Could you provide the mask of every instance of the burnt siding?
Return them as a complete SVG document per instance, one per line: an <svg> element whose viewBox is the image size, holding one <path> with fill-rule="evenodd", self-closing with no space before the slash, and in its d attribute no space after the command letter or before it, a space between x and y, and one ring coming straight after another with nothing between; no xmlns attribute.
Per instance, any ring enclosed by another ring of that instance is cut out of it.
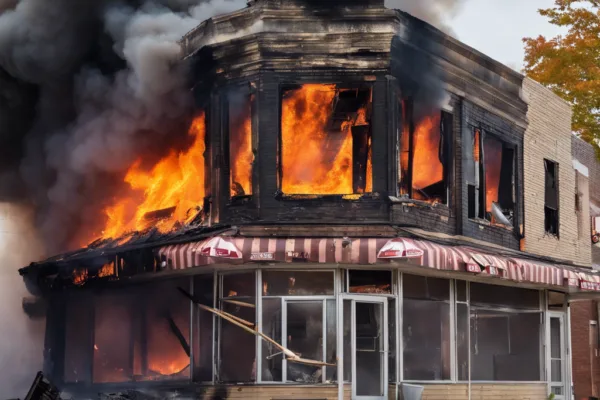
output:
<svg viewBox="0 0 600 400"><path fill-rule="evenodd" d="M520 240L518 232L523 223L523 147L524 129L466 100L462 104L462 142L466 139L465 135L476 126L484 131L494 134L506 142L517 145L517 167L515 179L515 186L517 208L515 216L517 221L515 230L509 230L505 228L488 225L484 223L475 221L468 218L467 186L464 180L460 183L462 199L461 206L462 235L490 242L509 248L520 249ZM461 163L464 169L464 158ZM461 178L464 179L462 172Z"/></svg>

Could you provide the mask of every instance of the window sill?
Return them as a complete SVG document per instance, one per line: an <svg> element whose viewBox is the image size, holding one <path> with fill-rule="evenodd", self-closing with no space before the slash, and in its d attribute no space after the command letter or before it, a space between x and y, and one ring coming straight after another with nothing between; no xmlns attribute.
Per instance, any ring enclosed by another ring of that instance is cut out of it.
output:
<svg viewBox="0 0 600 400"><path fill-rule="evenodd" d="M478 218L472 219L474 218L469 218L469 222L470 221L482 227L498 228L509 232L513 232L515 227L511 226L507 226L502 224L493 223L487 220Z"/></svg>
<svg viewBox="0 0 600 400"><path fill-rule="evenodd" d="M308 201L315 200L329 202L350 201L355 202L367 200L380 200L381 198L380 194L375 192L371 193L357 194L344 194L346 195L336 194L331 195L327 194L326 195L314 194L286 194L279 192L275 196L276 200L289 201Z"/></svg>

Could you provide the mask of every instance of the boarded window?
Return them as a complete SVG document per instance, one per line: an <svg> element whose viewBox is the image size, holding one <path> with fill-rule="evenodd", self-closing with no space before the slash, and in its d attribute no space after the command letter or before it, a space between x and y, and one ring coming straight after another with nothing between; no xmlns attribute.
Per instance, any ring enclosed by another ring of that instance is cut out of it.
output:
<svg viewBox="0 0 600 400"><path fill-rule="evenodd" d="M558 236L558 221L559 223L558 214L558 164L549 160L544 160L545 172L545 198L544 205L545 227L546 233Z"/></svg>
<svg viewBox="0 0 600 400"><path fill-rule="evenodd" d="M434 203L447 203L448 197L449 168L451 156L452 130L452 114L445 112L434 112L429 116L424 117L417 121L413 121L412 105L410 100L404 100L403 105L402 117L403 127L399 139L400 145L399 164L399 191L401 195L406 195L414 199Z"/></svg>

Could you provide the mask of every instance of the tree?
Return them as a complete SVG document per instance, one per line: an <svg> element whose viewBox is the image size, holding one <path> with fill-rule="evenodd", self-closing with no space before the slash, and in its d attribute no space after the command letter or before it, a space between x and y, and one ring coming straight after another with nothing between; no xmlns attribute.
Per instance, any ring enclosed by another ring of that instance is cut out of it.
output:
<svg viewBox="0 0 600 400"><path fill-rule="evenodd" d="M552 24L567 28L567 33L547 40L544 36L523 39L525 46L525 72L528 76L546 86L573 106L573 114L572 129L588 142L595 143L600 139L600 0L556 0L553 8L538 10L541 15L547 17Z"/></svg>

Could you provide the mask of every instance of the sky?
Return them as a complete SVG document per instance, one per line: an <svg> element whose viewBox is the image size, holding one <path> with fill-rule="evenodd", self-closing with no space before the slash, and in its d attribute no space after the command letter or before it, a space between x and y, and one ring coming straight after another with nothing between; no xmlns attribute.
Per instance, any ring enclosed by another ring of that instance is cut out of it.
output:
<svg viewBox="0 0 600 400"><path fill-rule="evenodd" d="M524 53L522 38L543 35L547 37L552 37L562 32L559 28L550 24L545 17L540 16L536 10L543 8L549 8L554 5L554 0L466 0L459 13L448 23L454 31L454 36L461 41L500 62L518 71L522 70Z"/></svg>

